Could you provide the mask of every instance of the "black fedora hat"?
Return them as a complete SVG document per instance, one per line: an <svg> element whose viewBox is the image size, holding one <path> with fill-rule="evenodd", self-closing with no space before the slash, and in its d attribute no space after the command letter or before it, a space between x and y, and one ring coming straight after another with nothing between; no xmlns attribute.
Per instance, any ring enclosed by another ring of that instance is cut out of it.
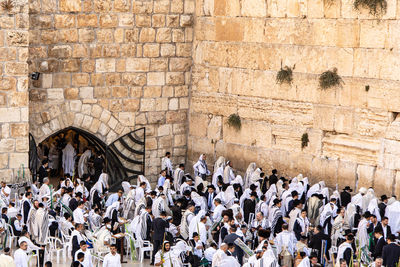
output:
<svg viewBox="0 0 400 267"><path fill-rule="evenodd" d="M342 190L346 190L352 192L353 190L349 187L351 186L347 186Z"/></svg>

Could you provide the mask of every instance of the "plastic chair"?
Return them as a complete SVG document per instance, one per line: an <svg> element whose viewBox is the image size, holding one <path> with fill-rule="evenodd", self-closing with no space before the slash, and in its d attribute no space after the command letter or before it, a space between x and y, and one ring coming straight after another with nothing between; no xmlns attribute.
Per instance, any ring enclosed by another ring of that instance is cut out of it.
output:
<svg viewBox="0 0 400 267"><path fill-rule="evenodd" d="M71 236L67 235L64 234L63 231L60 231L61 235L61 240L63 245L64 243L64 253L63 255L65 260L67 257L70 258L72 257L70 256L72 251L72 245L70 241L71 240Z"/></svg>
<svg viewBox="0 0 400 267"><path fill-rule="evenodd" d="M14 233L12 226L10 224L6 224L7 230L9 234L8 247L11 248L12 248L12 246L15 242L13 241L18 239L18 236L15 236Z"/></svg>
<svg viewBox="0 0 400 267"><path fill-rule="evenodd" d="M47 242L48 246L49 244L49 249L48 251L50 255L50 260L52 260L52 257L53 253L56 253L57 261L57 263L59 263L60 253L63 253L63 258L65 263L66 259L65 250L64 250L62 241L58 238L54 237L48 237Z"/></svg>
<svg viewBox="0 0 400 267"><path fill-rule="evenodd" d="M153 248L153 244L150 243L150 241L139 240L138 239L136 243L135 241L135 245L139 250L139 258L140 262L143 262L144 257L144 253L147 251L150 252L150 258L152 258Z"/></svg>

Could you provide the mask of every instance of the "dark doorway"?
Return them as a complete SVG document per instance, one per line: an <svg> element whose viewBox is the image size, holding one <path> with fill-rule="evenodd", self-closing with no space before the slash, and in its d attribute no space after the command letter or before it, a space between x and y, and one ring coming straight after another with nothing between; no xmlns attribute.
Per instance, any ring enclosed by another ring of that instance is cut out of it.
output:
<svg viewBox="0 0 400 267"><path fill-rule="evenodd" d="M40 164L40 159L44 158L48 158L51 163L52 172L49 177L59 178L63 175L62 162L62 154L61 150L65 147L67 143L71 143L74 147L76 152L76 158L73 175L78 178L79 159L87 149L100 153L104 159L104 168L109 175L109 181L110 189L114 190L120 186L121 182L125 180L129 181L144 173L145 167L145 128L141 128L124 135L117 139L108 146L100 139L94 135L76 127L68 127L53 134L47 138L37 146L33 136L30 135L29 165L33 179L36 179L37 173L37 169ZM90 170L92 174L94 170L90 166Z"/></svg>

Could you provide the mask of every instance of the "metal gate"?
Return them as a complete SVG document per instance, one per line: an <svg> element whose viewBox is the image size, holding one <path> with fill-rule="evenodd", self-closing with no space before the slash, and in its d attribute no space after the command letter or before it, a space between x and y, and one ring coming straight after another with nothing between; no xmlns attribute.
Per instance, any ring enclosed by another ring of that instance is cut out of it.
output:
<svg viewBox="0 0 400 267"><path fill-rule="evenodd" d="M144 175L145 165L145 127L133 131L119 138L107 146L104 142L97 137L81 129L73 127L69 127L55 133L50 136L55 136L65 131L72 130L74 131L86 139L105 155L106 170L109 175L109 181L110 189L114 191L121 186L121 181L135 179L139 175ZM36 179L37 175L37 171L40 166L36 143L32 134L29 134L29 144L30 148L29 153L29 167L33 179Z"/></svg>

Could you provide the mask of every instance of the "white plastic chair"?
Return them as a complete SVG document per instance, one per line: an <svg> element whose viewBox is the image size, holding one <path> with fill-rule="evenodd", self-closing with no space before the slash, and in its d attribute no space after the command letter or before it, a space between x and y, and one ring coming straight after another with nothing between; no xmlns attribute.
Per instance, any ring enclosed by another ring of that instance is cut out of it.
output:
<svg viewBox="0 0 400 267"><path fill-rule="evenodd" d="M50 260L52 260L52 257L53 253L56 253L57 261L59 264L60 254L63 253L63 258L65 263L66 259L65 250L64 250L62 241L58 238L54 237L48 237L47 242L48 246L49 244L49 249L48 251L50 255Z"/></svg>
<svg viewBox="0 0 400 267"><path fill-rule="evenodd" d="M14 233L12 226L10 224L6 224L7 230L9 234L8 239L9 237L8 243L8 247L11 248L13 247L11 246L15 243L14 240L16 241L18 238L18 236L15 236Z"/></svg>
<svg viewBox="0 0 400 267"><path fill-rule="evenodd" d="M63 253L64 259L68 258L66 257L71 258L70 254L71 256L72 249L70 239L71 241L71 236L67 235L64 234L63 231L60 231L61 235L61 239L64 249L64 255Z"/></svg>
<svg viewBox="0 0 400 267"><path fill-rule="evenodd" d="M141 240L137 240L137 242L135 242L135 246L139 249L139 258L140 262L143 262L144 257L144 253L147 251L151 252L150 253L150 258L152 258L153 248L153 244L148 241Z"/></svg>

